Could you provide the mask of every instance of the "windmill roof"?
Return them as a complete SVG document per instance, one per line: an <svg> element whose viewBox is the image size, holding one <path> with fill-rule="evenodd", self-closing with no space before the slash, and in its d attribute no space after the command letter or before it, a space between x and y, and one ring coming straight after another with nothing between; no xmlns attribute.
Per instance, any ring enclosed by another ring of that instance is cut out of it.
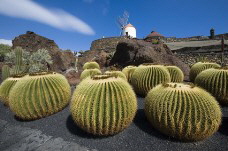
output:
<svg viewBox="0 0 228 151"><path fill-rule="evenodd" d="M125 25L124 28L124 29L128 27L135 27L133 25L129 23L130 24Z"/></svg>
<svg viewBox="0 0 228 151"><path fill-rule="evenodd" d="M157 32L153 31L145 38L156 37L164 37L164 36Z"/></svg>

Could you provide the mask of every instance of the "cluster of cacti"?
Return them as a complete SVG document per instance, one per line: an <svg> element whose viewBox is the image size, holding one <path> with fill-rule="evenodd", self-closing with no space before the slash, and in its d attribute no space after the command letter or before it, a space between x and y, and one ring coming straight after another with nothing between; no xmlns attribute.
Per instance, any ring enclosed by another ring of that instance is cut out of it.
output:
<svg viewBox="0 0 228 151"><path fill-rule="evenodd" d="M194 82L195 79L198 74L204 70L212 68L217 68L221 67L220 65L216 63L204 62L198 62L196 63L191 67L189 77L191 82Z"/></svg>
<svg viewBox="0 0 228 151"><path fill-rule="evenodd" d="M144 64L143 64L136 68L136 69L133 74L131 80L132 78L131 83L134 88L135 92L140 95L145 96L152 88L161 83L166 83L171 81L169 72L168 71L163 65Z"/></svg>
<svg viewBox="0 0 228 151"><path fill-rule="evenodd" d="M2 80L3 80L7 79L10 75L10 67L7 65L3 65L2 70Z"/></svg>
<svg viewBox="0 0 228 151"><path fill-rule="evenodd" d="M132 75L137 67L135 66L126 66L122 71L125 75L127 78L129 83L131 83L131 79Z"/></svg>
<svg viewBox="0 0 228 151"><path fill-rule="evenodd" d="M119 77L127 81L127 79L124 73L120 71L110 70L112 71L106 71L105 74L110 75L115 77Z"/></svg>
<svg viewBox="0 0 228 151"><path fill-rule="evenodd" d="M1 101L5 104L3 105L9 106L9 96L10 92L13 87L24 75L16 75L11 77L10 77L3 81L0 86L0 97Z"/></svg>
<svg viewBox="0 0 228 151"><path fill-rule="evenodd" d="M195 80L195 84L205 89L209 92L214 96L215 96L220 103L226 105L228 105L228 68L224 67L224 68L213 69L215 68L205 70L203 71L199 74L198 75Z"/></svg>
<svg viewBox="0 0 228 151"><path fill-rule="evenodd" d="M171 82L183 82L184 78L184 75L181 69L176 66L165 66L168 70L170 74L171 80Z"/></svg>
<svg viewBox="0 0 228 151"><path fill-rule="evenodd" d="M96 69L86 69L82 72L80 76L80 80L82 80L88 77L95 76L93 75L101 74L101 71L100 70L95 68Z"/></svg>
<svg viewBox="0 0 228 151"><path fill-rule="evenodd" d="M63 109L69 102L71 91L70 87L66 79L63 75L53 72L43 72L39 73L30 74L20 79L15 85L12 89L9 96L9 104L10 108L15 114L19 118L25 120L31 120L41 118L50 115L59 111Z"/></svg>
<svg viewBox="0 0 228 151"><path fill-rule="evenodd" d="M108 75L96 75L91 78L82 81L77 87L73 95L70 108L72 115L73 119L78 126L82 129L89 133L97 135L112 135L117 133L121 131L130 125L135 115L137 108L137 103L135 94L128 82L119 77L115 77Z"/></svg>
<svg viewBox="0 0 228 151"><path fill-rule="evenodd" d="M161 84L151 90L148 94L145 100L145 111L147 118L152 125L157 129L163 133L169 136L177 138L181 140L194 141L201 140L205 139L209 137L217 131L221 123L222 114L220 107L215 98L203 89L196 87L192 85L177 83L169 83L165 84Z"/></svg>
<svg viewBox="0 0 228 151"><path fill-rule="evenodd" d="M92 62L94 61L90 62L86 62L83 66L84 71L86 69L96 69L94 68L100 69L100 67L98 63L96 62Z"/></svg>

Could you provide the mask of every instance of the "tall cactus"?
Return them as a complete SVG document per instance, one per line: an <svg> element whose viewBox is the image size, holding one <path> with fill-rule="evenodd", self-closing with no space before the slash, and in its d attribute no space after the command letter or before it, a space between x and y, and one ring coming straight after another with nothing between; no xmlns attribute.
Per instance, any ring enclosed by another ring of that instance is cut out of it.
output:
<svg viewBox="0 0 228 151"><path fill-rule="evenodd" d="M137 108L137 102L135 94L130 85L126 81L119 77L113 77L109 75L96 75L91 78L82 81L77 87L73 95L71 103L70 110L72 114L73 119L78 126L82 129L89 133L96 135L112 135L117 133L123 130L130 125L135 115Z"/></svg>
<svg viewBox="0 0 228 151"><path fill-rule="evenodd" d="M137 68L134 72L132 76L132 81L131 83L134 88L135 92L140 95L145 96L149 91L150 90L157 85L162 83L166 83L171 81L169 72L168 71L163 65L144 64L143 64L138 67Z"/></svg>
<svg viewBox="0 0 228 151"><path fill-rule="evenodd" d="M208 69L203 71L199 74L198 75L195 80L195 84L205 89L209 92L214 96L215 96L220 103L224 105L228 105L228 68L226 67L222 68L214 69Z"/></svg>
<svg viewBox="0 0 228 151"><path fill-rule="evenodd" d="M198 74L204 70L211 68L217 68L221 67L220 65L216 63L204 62L198 62L196 63L191 67L189 77L191 82L194 82L195 79Z"/></svg>
<svg viewBox="0 0 228 151"><path fill-rule="evenodd" d="M124 73L120 71L110 70L112 71L106 71L105 74L110 75L115 77L119 77L127 81L127 79Z"/></svg>
<svg viewBox="0 0 228 151"><path fill-rule="evenodd" d="M9 104L10 108L15 114L19 118L25 120L32 120L41 118L55 113L63 109L69 102L70 97L71 93L70 87L66 79L63 75L53 72L54 73L44 72L39 73L34 73L27 76L18 81L12 89L9 96Z"/></svg>
<svg viewBox="0 0 228 151"><path fill-rule="evenodd" d="M10 75L10 69L8 65L3 65L2 70L2 80L3 80L7 79Z"/></svg>
<svg viewBox="0 0 228 151"><path fill-rule="evenodd" d="M23 49L15 49L16 63L17 66L21 67L23 62L22 61L22 57Z"/></svg>
<svg viewBox="0 0 228 151"><path fill-rule="evenodd" d="M145 100L145 111L147 118L152 125L161 132L169 136L177 138L181 140L194 141L202 140L207 138L214 134L218 129L221 123L222 114L221 109L215 98L203 89L190 85L178 83L170 83L166 84L161 84L151 90L148 94Z"/></svg>
<svg viewBox="0 0 228 151"><path fill-rule="evenodd" d="M135 66L128 66L126 67L121 71L125 74L125 75L127 78L129 83L131 83L131 81L132 75L137 67Z"/></svg>
<svg viewBox="0 0 228 151"><path fill-rule="evenodd" d="M97 68L95 69L100 69L100 67L98 63L96 62L92 62L94 61L90 62L86 62L83 66L84 71L86 69L94 69Z"/></svg>
<svg viewBox="0 0 228 151"><path fill-rule="evenodd" d="M24 74L22 75L16 75L8 78L1 83L0 88L0 97L1 101L5 104L3 105L9 106L9 96L10 92L15 84L24 76Z"/></svg>
<svg viewBox="0 0 228 151"><path fill-rule="evenodd" d="M168 70L170 74L171 80L171 82L183 82L184 78L184 75L181 69L176 66L165 66Z"/></svg>
<svg viewBox="0 0 228 151"><path fill-rule="evenodd" d="M86 69L82 72L80 76L80 80L83 80L87 78L88 77L90 77L94 75L101 74L102 72L98 69L94 68L96 69Z"/></svg>

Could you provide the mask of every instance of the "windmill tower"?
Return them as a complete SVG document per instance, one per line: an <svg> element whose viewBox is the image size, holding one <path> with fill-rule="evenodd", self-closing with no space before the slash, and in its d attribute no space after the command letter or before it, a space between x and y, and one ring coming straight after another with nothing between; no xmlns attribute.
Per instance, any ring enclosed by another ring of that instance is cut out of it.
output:
<svg viewBox="0 0 228 151"><path fill-rule="evenodd" d="M128 22L129 18L129 13L126 11L124 11L123 16L119 16L117 20L117 23L119 27L121 30L120 35L122 36L126 36L132 38L136 38L136 29L133 25Z"/></svg>

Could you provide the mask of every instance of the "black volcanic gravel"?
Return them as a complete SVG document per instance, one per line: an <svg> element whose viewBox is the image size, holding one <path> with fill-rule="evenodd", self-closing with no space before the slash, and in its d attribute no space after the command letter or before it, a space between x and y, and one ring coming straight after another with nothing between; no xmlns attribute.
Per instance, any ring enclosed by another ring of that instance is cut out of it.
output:
<svg viewBox="0 0 228 151"><path fill-rule="evenodd" d="M58 113L48 117L41 119L33 121L22 121L15 119L11 111L6 107L0 104L0 119L12 124L39 130L46 135L62 138L64 141L73 142L85 147L93 149L101 150L134 151L142 150L143 151L149 150L158 151L177 151L181 150L188 151L192 150L203 151L209 151L228 150L228 119L224 117L223 122L218 132L217 132L210 138L206 140L199 142L188 143L179 141L164 135L154 129L146 119L143 109L144 103L144 98L138 98L138 110L135 118L133 123L126 129L122 132L116 135L108 137L98 137L88 134L84 132L74 124L69 111L69 107ZM227 115L228 109L224 107L224 115Z"/></svg>

